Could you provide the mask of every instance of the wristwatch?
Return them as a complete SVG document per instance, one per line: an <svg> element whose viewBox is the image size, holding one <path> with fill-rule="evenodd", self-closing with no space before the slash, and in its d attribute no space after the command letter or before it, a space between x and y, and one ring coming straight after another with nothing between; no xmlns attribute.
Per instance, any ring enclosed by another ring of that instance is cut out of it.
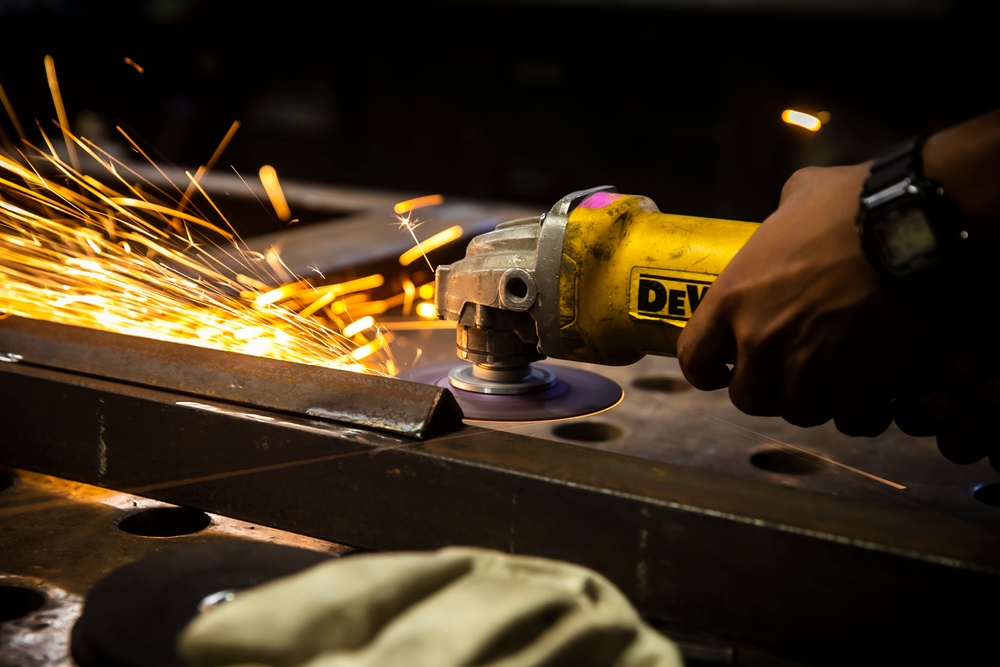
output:
<svg viewBox="0 0 1000 667"><path fill-rule="evenodd" d="M867 257L884 276L894 282L907 283L936 276L948 265L960 265L959 256L964 252L968 233L966 221L961 211L947 196L941 186L924 175L921 154L927 134L922 134L894 146L874 161L861 193L857 223L863 249Z"/></svg>

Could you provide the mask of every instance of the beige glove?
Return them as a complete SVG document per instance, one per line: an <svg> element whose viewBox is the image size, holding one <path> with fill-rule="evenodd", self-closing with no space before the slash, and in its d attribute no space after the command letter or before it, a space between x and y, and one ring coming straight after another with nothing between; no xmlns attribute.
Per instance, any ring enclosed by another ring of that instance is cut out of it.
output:
<svg viewBox="0 0 1000 667"><path fill-rule="evenodd" d="M331 560L302 572L237 593L235 599L196 617L182 632L178 646L180 655L192 666L368 667L679 667L684 664L674 643L648 626L620 590L604 577L590 569L557 560L512 555L480 548L452 547L437 551L364 554Z"/></svg>

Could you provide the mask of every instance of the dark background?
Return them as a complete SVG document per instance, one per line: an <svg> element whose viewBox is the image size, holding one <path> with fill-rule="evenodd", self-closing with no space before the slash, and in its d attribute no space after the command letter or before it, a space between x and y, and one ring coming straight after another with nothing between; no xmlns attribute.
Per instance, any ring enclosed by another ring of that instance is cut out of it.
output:
<svg viewBox="0 0 1000 667"><path fill-rule="evenodd" d="M979 3L942 0L710 1L602 1L301 2L248 3L227 1L39 2L0 0L0 82L22 124L37 138L36 120L49 129L55 116L45 78L44 55L52 55L73 130L117 151L119 124L160 164L196 167L207 162L235 120L242 125L215 168L254 176L261 164L272 164L283 179L507 201L546 208L569 191L605 184L650 197L666 212L759 221L776 205L784 179L798 166L861 160L918 130L939 127L998 104L996 25ZM783 124L779 113L787 107L831 113L831 122L816 134ZM3 112L0 127L12 137L12 124ZM124 62L127 57L143 67L142 74Z"/></svg>

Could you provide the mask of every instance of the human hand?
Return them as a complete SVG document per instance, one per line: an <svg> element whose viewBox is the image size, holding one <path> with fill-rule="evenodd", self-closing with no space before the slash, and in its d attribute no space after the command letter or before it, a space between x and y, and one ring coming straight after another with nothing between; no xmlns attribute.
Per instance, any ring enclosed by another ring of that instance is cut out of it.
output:
<svg viewBox="0 0 1000 667"><path fill-rule="evenodd" d="M993 468L1000 471L1000 445L996 437L996 415L1000 414L1000 342L992 334L992 327L983 322L969 322L967 317L951 321L958 332L941 337L945 343L940 348L928 351L925 363L915 369L909 381L900 391L893 405L895 423L903 432L916 437L935 436L940 453L950 461L960 464L971 464L988 457ZM967 312L975 312L975 306L970 303Z"/></svg>
<svg viewBox="0 0 1000 667"><path fill-rule="evenodd" d="M843 167L809 167L795 172L784 185L778 208L764 222L713 283L678 340L678 361L687 380L698 389L711 390L727 387L733 404L744 413L759 416L780 416L792 424L807 427L834 420L837 428L848 435L879 435L892 423L893 382L903 364L921 344L912 325L913 315L903 303L890 298L862 251L855 223L860 193L871 166L866 163Z"/></svg>
<svg viewBox="0 0 1000 667"><path fill-rule="evenodd" d="M345 667L537 667L570 664L581 667L681 667L682 659L674 644L648 626L618 589L598 573L570 563L469 547L452 547L436 551L363 554L329 561L297 574L237 594L234 600L198 616L181 632L179 654L195 666L263 665Z"/></svg>

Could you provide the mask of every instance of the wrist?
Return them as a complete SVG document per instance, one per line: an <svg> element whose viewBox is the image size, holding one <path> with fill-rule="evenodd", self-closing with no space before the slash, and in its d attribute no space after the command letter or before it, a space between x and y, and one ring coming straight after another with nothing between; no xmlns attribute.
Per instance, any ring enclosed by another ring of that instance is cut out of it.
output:
<svg viewBox="0 0 1000 667"><path fill-rule="evenodd" d="M974 118L966 122L929 135L925 142L921 156L926 176L939 183L962 211L968 222L971 248L981 255L1000 255L1000 188L995 187L997 176L1000 172L1000 109Z"/></svg>

